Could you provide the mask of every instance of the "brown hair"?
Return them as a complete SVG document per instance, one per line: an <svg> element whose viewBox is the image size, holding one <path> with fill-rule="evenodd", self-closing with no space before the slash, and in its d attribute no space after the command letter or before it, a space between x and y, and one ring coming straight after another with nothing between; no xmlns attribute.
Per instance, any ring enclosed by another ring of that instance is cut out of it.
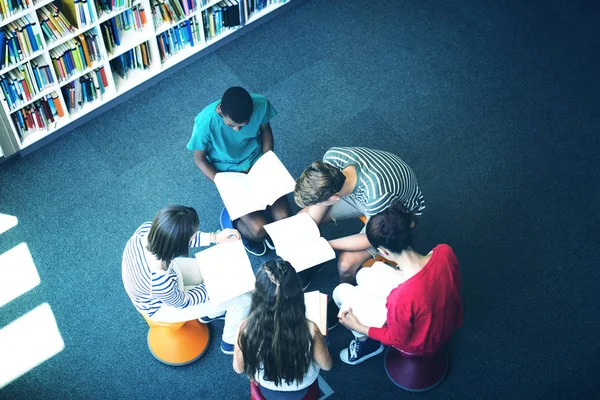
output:
<svg viewBox="0 0 600 400"><path fill-rule="evenodd" d="M329 164L319 161L314 161L310 166L306 168L296 183L294 194L294 198L299 207L305 207L313 205L327 200L333 195L341 190L344 184L346 178L340 170Z"/></svg>

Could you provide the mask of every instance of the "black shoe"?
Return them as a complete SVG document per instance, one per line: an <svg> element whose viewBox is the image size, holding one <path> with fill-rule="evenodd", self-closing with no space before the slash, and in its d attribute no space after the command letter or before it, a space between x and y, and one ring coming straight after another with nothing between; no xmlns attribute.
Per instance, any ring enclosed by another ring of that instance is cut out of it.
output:
<svg viewBox="0 0 600 400"><path fill-rule="evenodd" d="M249 240L242 236L242 241L245 248L247 252L253 255L258 256L263 256L266 252L266 247L264 241L260 241L260 242Z"/></svg>
<svg viewBox="0 0 600 400"><path fill-rule="evenodd" d="M303 292L304 291L306 291L310 284L314 275L314 273L313 268L309 268L298 273L298 276L300 280Z"/></svg>
<svg viewBox="0 0 600 400"><path fill-rule="evenodd" d="M336 327L338 326L339 322L338 315L340 310L333 299L330 296L330 298L327 305L327 321L328 331L330 331Z"/></svg>
<svg viewBox="0 0 600 400"><path fill-rule="evenodd" d="M267 248L273 251L275 250L275 247L273 243L271 238L267 235L264 240L264 242Z"/></svg>

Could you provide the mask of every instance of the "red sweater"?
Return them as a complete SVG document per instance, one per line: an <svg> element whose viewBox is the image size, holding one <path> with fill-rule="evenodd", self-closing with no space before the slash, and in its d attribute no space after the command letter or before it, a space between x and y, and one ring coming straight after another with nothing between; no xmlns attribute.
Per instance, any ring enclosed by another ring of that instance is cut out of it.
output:
<svg viewBox="0 0 600 400"><path fill-rule="evenodd" d="M424 354L437 351L442 344L448 340L456 328L462 325L462 316L463 312L460 292L461 282L458 261L450 246L443 244L434 247L432 256L425 266L415 275L394 289L387 298L386 306L388 311L386 325L380 328L371 327L368 332L368 336L387 345L391 345L408 353Z"/></svg>

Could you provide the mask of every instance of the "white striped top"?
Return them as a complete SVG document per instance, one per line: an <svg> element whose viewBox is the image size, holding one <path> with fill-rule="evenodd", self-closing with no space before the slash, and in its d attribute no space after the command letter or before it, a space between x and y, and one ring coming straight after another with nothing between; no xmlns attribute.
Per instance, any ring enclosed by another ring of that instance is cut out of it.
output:
<svg viewBox="0 0 600 400"><path fill-rule="evenodd" d="M160 268L160 262L151 252L146 249L148 235L152 222L146 222L140 226L126 244L122 261L122 277L126 292L137 309L146 316L150 317L156 313L160 307L164 304L177 308L182 308L206 302L208 298L204 283L184 292L179 289L175 272L170 269L165 271ZM210 244L209 233L197 232L190 241L190 247L206 246Z"/></svg>
<svg viewBox="0 0 600 400"><path fill-rule="evenodd" d="M413 171L402 159L392 153L360 147L333 147L325 153L323 161L341 170L351 165L355 166L357 174L357 184L354 190L349 196L354 196L358 202L364 206L369 217L386 209L395 198L405 207L417 215L421 215L425 207L424 199Z"/></svg>

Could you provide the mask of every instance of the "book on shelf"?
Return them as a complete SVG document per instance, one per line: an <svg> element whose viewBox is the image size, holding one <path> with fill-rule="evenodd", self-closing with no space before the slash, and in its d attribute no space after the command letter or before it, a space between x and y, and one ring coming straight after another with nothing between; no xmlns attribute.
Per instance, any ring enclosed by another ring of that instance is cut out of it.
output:
<svg viewBox="0 0 600 400"><path fill-rule="evenodd" d="M321 292L317 290L318 291L305 292L304 294L306 311L306 318L316 324L322 335L326 336L328 331L327 328L327 304L328 298L327 294Z"/></svg>
<svg viewBox="0 0 600 400"><path fill-rule="evenodd" d="M150 68L151 58L147 41L138 46L121 54L110 62L111 68L115 73L123 79L127 79L130 70L139 69L146 70Z"/></svg>
<svg viewBox="0 0 600 400"><path fill-rule="evenodd" d="M224 243L213 246L199 252L195 256L207 290L210 302L216 304L221 304L238 296L253 290L255 285L255 278L250 261L241 241Z"/></svg>
<svg viewBox="0 0 600 400"><path fill-rule="evenodd" d="M61 90L69 113L74 113L80 110L85 104L93 102L100 98L101 94L105 92L107 85L102 79L101 77L104 72L104 67L100 67L95 70L86 74L62 87Z"/></svg>
<svg viewBox="0 0 600 400"><path fill-rule="evenodd" d="M308 213L301 213L294 216L265 225L265 229L271 238L275 246L277 255L288 262L299 272L335 258L335 252L325 238L321 237L320 232L318 227L312 218Z"/></svg>
<svg viewBox="0 0 600 400"><path fill-rule="evenodd" d="M216 174L214 181L232 220L248 214L254 211L263 210L281 197L293 191L295 186L295 181L274 152L268 151L257 160L247 174L238 172L220 172Z"/></svg>
<svg viewBox="0 0 600 400"><path fill-rule="evenodd" d="M52 96L48 95L41 99L36 101L29 105L22 108L11 114L11 117L18 134L22 140L31 133L36 131L49 130L51 126L61 115L54 99L55 94Z"/></svg>

